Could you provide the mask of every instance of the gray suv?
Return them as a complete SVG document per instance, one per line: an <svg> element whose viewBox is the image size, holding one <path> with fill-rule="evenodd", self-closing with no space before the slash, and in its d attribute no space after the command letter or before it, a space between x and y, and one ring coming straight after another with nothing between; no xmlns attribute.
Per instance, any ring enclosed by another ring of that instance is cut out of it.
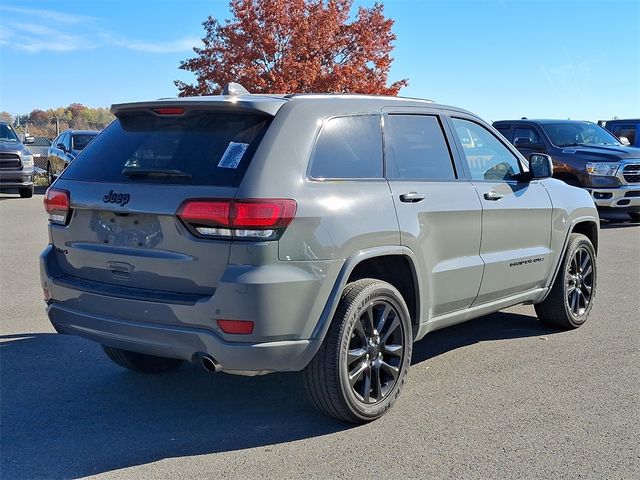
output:
<svg viewBox="0 0 640 480"><path fill-rule="evenodd" d="M322 412L349 422L373 421L390 408L400 393L410 363L413 343L432 331L521 303L533 304L543 324L562 329L577 328L587 320L595 296L599 216L588 193L552 178L551 158L535 153L528 161L490 126L469 112L423 100L357 95L240 95L161 100L112 106L116 118L60 176L46 194L45 206L50 218L50 243L41 256L41 279L50 320L58 332L78 335L100 343L112 362L133 370L154 373L178 367L186 360L212 371L251 376L282 371L302 371L310 401Z"/></svg>

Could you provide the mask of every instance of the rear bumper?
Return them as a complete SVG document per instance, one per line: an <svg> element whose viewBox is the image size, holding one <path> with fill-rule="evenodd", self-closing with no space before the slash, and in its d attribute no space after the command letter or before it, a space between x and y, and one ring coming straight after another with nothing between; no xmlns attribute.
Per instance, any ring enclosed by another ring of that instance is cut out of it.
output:
<svg viewBox="0 0 640 480"><path fill-rule="evenodd" d="M191 304L180 304L164 301L117 297L98 291L83 290L64 282L57 258L59 254L50 244L41 255L40 270L42 286L49 294L47 313L54 328L61 333L78 335L102 344L148 354L196 362L202 354L209 354L228 373L254 375L278 371L297 371L303 369L315 354L322 339L313 338L313 332L321 316L333 283L344 261L295 262L261 267L246 265L229 265L214 294ZM255 329L252 335L228 335L219 329L216 319L254 320Z"/></svg>
<svg viewBox="0 0 640 480"><path fill-rule="evenodd" d="M633 185L624 185L617 188L596 188L590 187L587 189L590 193L597 207L607 209L628 209L631 207L640 207L640 183Z"/></svg>
<svg viewBox="0 0 640 480"><path fill-rule="evenodd" d="M300 370L306 366L316 350L310 340L251 343L225 342L214 332L202 329L127 321L116 318L97 315L53 303L47 307L48 318L59 333L74 334L105 345L157 356L180 359L196 363L202 354L210 354L221 367L222 371L233 374L258 375L278 371Z"/></svg>

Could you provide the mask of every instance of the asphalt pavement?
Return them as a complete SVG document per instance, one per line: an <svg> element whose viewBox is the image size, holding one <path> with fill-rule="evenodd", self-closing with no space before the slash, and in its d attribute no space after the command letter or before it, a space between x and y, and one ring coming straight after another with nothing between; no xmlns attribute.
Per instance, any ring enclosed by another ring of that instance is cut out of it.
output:
<svg viewBox="0 0 640 480"><path fill-rule="evenodd" d="M596 302L588 323L573 332L556 332L538 323L532 306L521 306L432 333L414 347L413 363L402 395L392 410L380 420L363 426L346 425L317 414L306 401L299 373L250 378L208 373L190 364L168 374L149 376L126 371L109 362L97 344L75 337L56 334L46 318L38 274L38 255L48 241L41 191L30 200L12 195L0 195L0 475L1 479L122 478L160 479L231 478L562 479L640 479L640 224L620 223L603 224L598 262L599 278Z"/></svg>

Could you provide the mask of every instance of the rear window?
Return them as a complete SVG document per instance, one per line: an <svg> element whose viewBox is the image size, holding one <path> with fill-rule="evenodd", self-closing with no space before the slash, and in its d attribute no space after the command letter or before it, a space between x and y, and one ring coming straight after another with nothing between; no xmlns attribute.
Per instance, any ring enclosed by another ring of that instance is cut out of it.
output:
<svg viewBox="0 0 640 480"><path fill-rule="evenodd" d="M237 187L270 123L270 116L216 112L190 114L184 117L162 116L146 113L123 116L115 121L88 145L63 173L63 179L103 182L130 182L208 185Z"/></svg>
<svg viewBox="0 0 640 480"><path fill-rule="evenodd" d="M77 150L81 150L85 148L89 142L95 138L96 134L76 134L72 136L72 147L70 148Z"/></svg>

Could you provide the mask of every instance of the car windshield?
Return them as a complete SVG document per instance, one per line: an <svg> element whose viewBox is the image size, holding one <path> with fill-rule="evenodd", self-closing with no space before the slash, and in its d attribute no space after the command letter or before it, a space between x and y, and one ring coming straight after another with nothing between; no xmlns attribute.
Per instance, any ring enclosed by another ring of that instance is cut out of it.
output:
<svg viewBox="0 0 640 480"><path fill-rule="evenodd" d="M610 145L621 146L622 144L614 136L598 125L590 122L561 122L563 123L543 124L542 126L552 143L558 147L590 145Z"/></svg>
<svg viewBox="0 0 640 480"><path fill-rule="evenodd" d="M13 129L10 125L6 124L0 124L0 140L8 142L19 142L19 140Z"/></svg>
<svg viewBox="0 0 640 480"><path fill-rule="evenodd" d="M85 148L85 146L98 134L77 134L72 136L72 149L77 150L81 150Z"/></svg>

